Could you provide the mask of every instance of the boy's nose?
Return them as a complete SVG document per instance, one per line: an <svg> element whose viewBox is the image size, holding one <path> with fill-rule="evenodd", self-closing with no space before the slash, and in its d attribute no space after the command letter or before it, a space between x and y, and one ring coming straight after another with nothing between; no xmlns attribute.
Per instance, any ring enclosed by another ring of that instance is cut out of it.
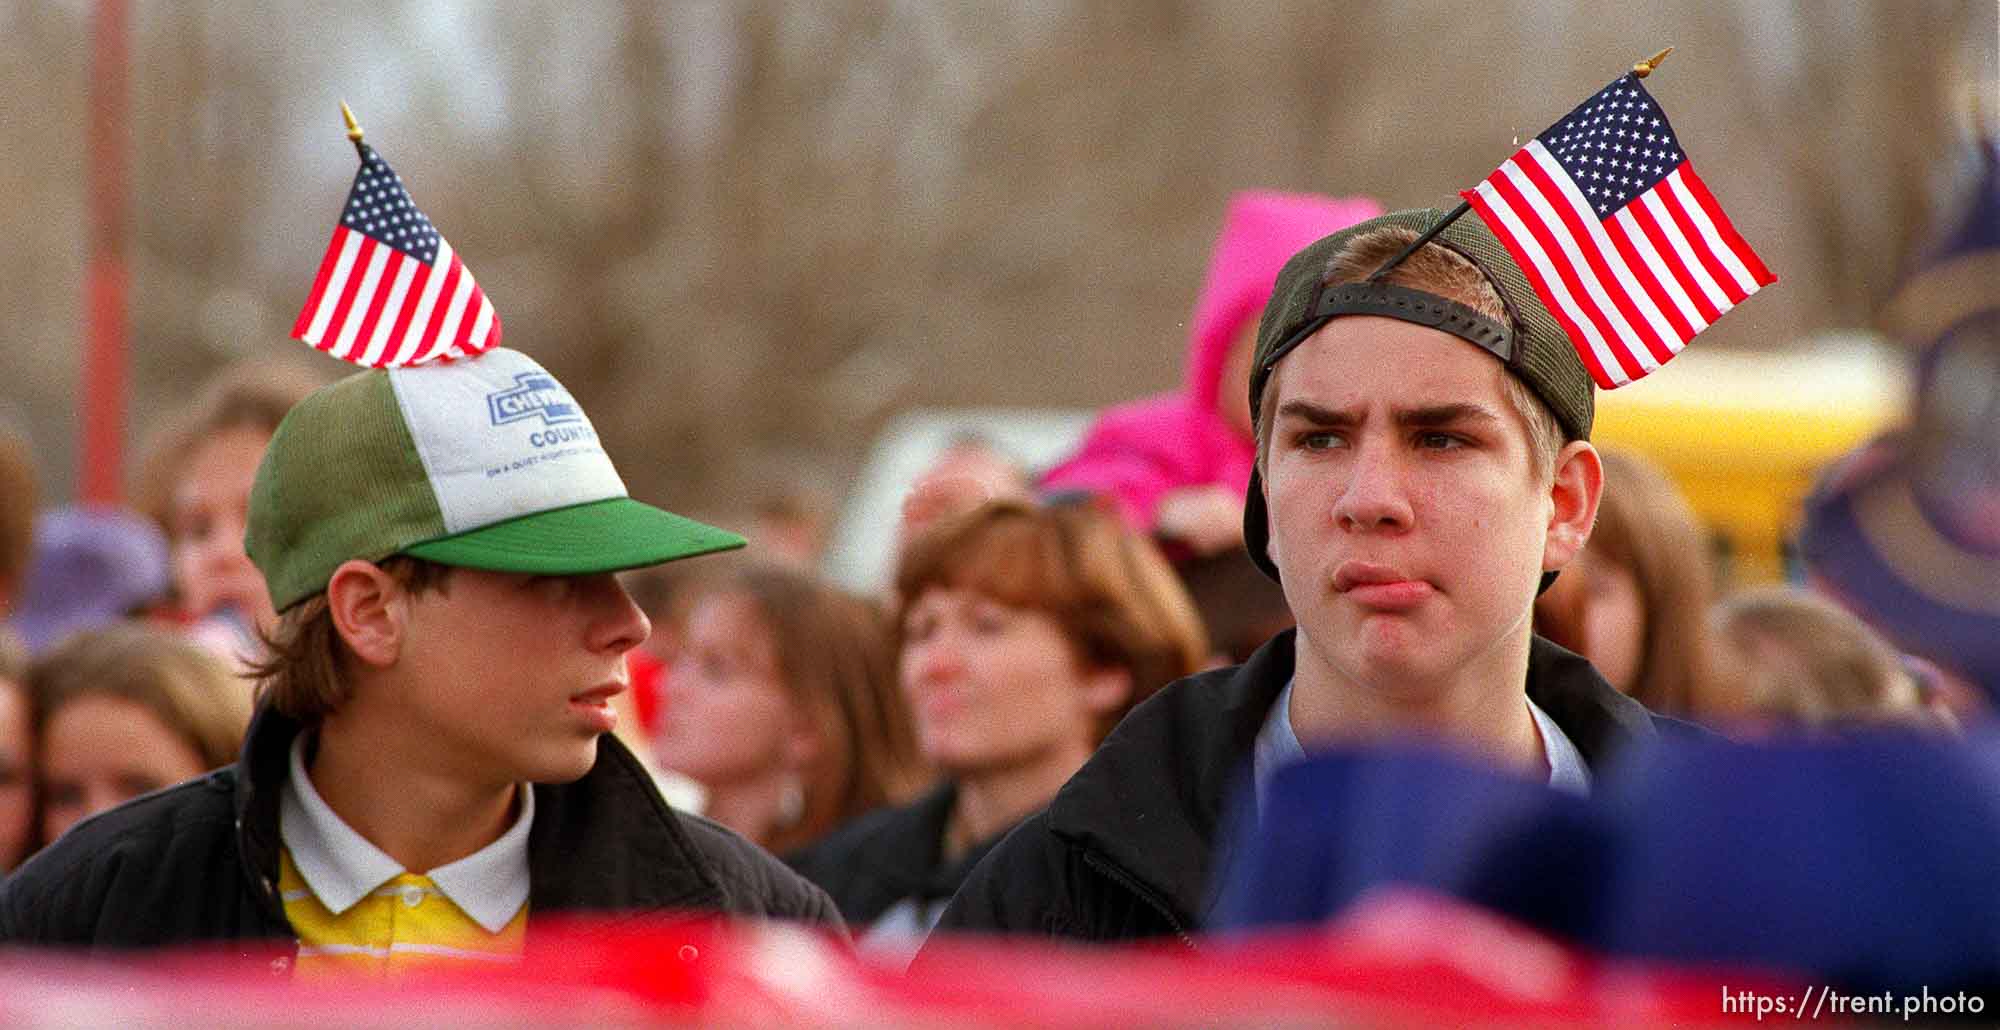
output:
<svg viewBox="0 0 2000 1030"><path fill-rule="evenodd" d="M1399 462L1386 446L1364 446L1359 448L1348 468L1348 476L1335 500L1333 515L1338 527L1349 530L1406 529L1410 525L1411 514Z"/></svg>

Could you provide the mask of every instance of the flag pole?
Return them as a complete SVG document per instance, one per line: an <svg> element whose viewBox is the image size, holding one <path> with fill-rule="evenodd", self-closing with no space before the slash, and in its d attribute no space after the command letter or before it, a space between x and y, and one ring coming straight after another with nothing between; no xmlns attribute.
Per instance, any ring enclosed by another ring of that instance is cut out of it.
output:
<svg viewBox="0 0 2000 1030"><path fill-rule="evenodd" d="M1381 281L1388 273L1470 210L1469 202L1461 201L1436 224L1418 237L1367 277L1367 282L1374 283ZM1675 48L1668 46L1650 57L1634 64L1632 73L1635 77L1643 79L1652 73Z"/></svg>
<svg viewBox="0 0 2000 1030"><path fill-rule="evenodd" d="M342 100L339 105L347 128L346 135L365 161L367 155L363 147L363 130L350 107Z"/></svg>

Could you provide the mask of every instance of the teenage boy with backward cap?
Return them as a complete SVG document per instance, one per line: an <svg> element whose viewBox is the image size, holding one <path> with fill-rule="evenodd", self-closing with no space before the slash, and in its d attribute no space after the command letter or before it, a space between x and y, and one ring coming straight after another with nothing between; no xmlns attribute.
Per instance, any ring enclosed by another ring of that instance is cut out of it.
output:
<svg viewBox="0 0 2000 1030"><path fill-rule="evenodd" d="M244 938L295 942L299 971L478 961L521 950L529 920L559 912L670 910L782 917L840 925L827 896L759 849L712 822L669 810L642 765L615 739L609 699L627 686L625 655L651 627L612 573L743 545L740 537L631 500L586 416L555 378L521 353L497 348L472 360L357 374L317 391L294 408L273 435L252 488L246 544L281 614L254 719L237 765L133 801L77 826L0 886L0 942L119 949Z"/></svg>
<svg viewBox="0 0 2000 1030"><path fill-rule="evenodd" d="M1025 822L972 873L944 914L938 930L982 930L1106 940L1192 935L1204 926L1213 848L1225 795L1246 763L1260 786L1276 768L1303 757L1300 743L1359 743L1411 735L1442 741L1565 790L1587 791L1592 771L1619 750L1693 728L1656 716L1612 688L1585 660L1532 635L1530 618L1536 593L1586 542L1603 485L1600 459L1588 440L1593 414L1593 381L1557 323L1505 249L1478 218L1460 218L1380 277L1372 276L1445 216L1418 209L1377 217L1316 242L1285 264L1261 321L1249 394L1258 451L1246 500L1245 539L1253 561L1280 583L1298 626L1270 640L1244 664L1179 680L1130 714L1042 813Z"/></svg>

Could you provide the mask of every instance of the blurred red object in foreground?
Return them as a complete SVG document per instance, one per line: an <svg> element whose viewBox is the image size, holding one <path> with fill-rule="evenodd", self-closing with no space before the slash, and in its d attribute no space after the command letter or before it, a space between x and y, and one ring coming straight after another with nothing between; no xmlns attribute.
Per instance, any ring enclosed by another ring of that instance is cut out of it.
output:
<svg viewBox="0 0 2000 1030"><path fill-rule="evenodd" d="M671 668L658 657L643 648L634 648L626 653L635 708L641 726L648 737L659 731L666 681Z"/></svg>
<svg viewBox="0 0 2000 1030"><path fill-rule="evenodd" d="M1786 993L1787 985L1769 976L1652 967L1595 960L1477 910L1425 895L1397 894L1362 904L1350 918L1322 932L1205 940L1195 952L1178 947L1087 950L1050 944L972 939L941 941L907 979L807 930L787 926L631 919L564 922L537 929L522 964L407 977L397 981L291 981L286 953L190 952L119 961L13 953L0 957L0 1025L236 1026L531 1025L1177 1026L1364 1025L1377 1026L1703 1026L1741 1022L1723 1012L1723 990Z"/></svg>

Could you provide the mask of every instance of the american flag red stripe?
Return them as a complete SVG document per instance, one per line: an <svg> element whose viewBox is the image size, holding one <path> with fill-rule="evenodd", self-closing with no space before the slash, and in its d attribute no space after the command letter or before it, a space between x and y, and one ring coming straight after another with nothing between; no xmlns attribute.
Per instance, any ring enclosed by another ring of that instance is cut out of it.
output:
<svg viewBox="0 0 2000 1030"><path fill-rule="evenodd" d="M1671 274L1654 257L1649 250L1643 250L1634 243L1632 228L1623 213L1603 223L1607 235L1625 263L1638 277L1652 303L1670 323L1673 333L1683 339L1690 339L1700 331L1689 319L1686 310L1666 284L1672 281Z"/></svg>
<svg viewBox="0 0 2000 1030"><path fill-rule="evenodd" d="M432 274L432 266L422 262L414 262L415 272L408 291L409 300L400 306L400 312L388 335L388 342L395 346L395 350L388 352L386 365L393 367L407 362L406 340L410 340L410 325L424 305L423 296Z"/></svg>
<svg viewBox="0 0 2000 1030"><path fill-rule="evenodd" d="M397 367L473 356L500 344L502 331L498 314L454 251L410 200L399 179L371 148L361 146L363 165L323 257L310 294L293 327L293 336L342 360L369 367Z"/></svg>
<svg viewBox="0 0 2000 1030"><path fill-rule="evenodd" d="M1659 366L1652 340L1642 338L1643 321L1596 298L1622 298L1614 273L1610 272L1569 200L1542 170L1534 150L1540 145L1532 142L1522 153L1509 161L1509 177L1526 178L1537 192L1533 202L1523 208L1510 198L1502 198L1528 214L1523 220L1542 244L1541 253L1574 281L1581 281L1587 288L1570 294L1590 296L1593 303L1584 310L1592 319L1589 337L1607 377L1622 383L1639 378ZM1586 216L1594 226L1595 216Z"/></svg>
<svg viewBox="0 0 2000 1030"><path fill-rule="evenodd" d="M1551 261L1526 259L1520 256L1526 244L1517 242L1508 246L1536 294L1544 299L1545 305L1560 324L1595 381L1604 383L1607 377L1597 349L1587 343L1595 328L1586 331L1587 322L1579 324L1580 309L1578 305L1550 300L1559 295L1567 297L1568 285L1562 282L1560 270ZM1512 207L1492 206L1477 197L1468 197L1468 201L1504 243L1509 239L1526 240L1539 249L1540 244L1532 240L1532 231L1516 217Z"/></svg>
<svg viewBox="0 0 2000 1030"><path fill-rule="evenodd" d="M407 292L417 269L423 266L422 262L409 258L400 251L392 251L390 262L386 269L382 287L378 291L378 307L371 307L370 316L357 337L357 342L365 338L366 344L359 363L373 367L379 365L386 350L394 324L401 319L401 313L408 310Z"/></svg>
<svg viewBox="0 0 2000 1030"><path fill-rule="evenodd" d="M1724 313L1741 299L1739 290L1734 289L1726 270L1703 243L1700 228L1678 195L1669 190L1660 192L1660 198L1680 236L1687 244L1696 258L1691 270L1705 277L1705 282L1723 294L1718 304L1719 311Z"/></svg>
<svg viewBox="0 0 2000 1030"><path fill-rule="evenodd" d="M342 227L336 229L307 302L294 325L293 336L343 360L371 367L394 367L474 356L498 344L501 328L497 313L455 254L449 255L450 267L439 277L431 266ZM349 260L341 260L351 238L359 243ZM433 280L440 280L438 289L430 289Z"/></svg>
<svg viewBox="0 0 2000 1030"><path fill-rule="evenodd" d="M355 323L343 359L352 360L359 364L367 364L365 353L391 294L398 270L404 259L402 254L392 248L382 247L377 250L375 259L370 264L370 274L375 277L373 284L364 279L364 289L373 289L364 316ZM349 336L343 329L343 336Z"/></svg>
<svg viewBox="0 0 2000 1030"><path fill-rule="evenodd" d="M327 328L323 329L319 338L305 341L331 352L334 345L326 333L330 331L336 336L343 331L364 277L357 269L366 269L379 245L373 239L356 234L359 245L349 248L347 239L342 241L343 251L341 261L336 267L335 281L330 282L326 296L335 302L328 313ZM317 315L313 324L320 324Z"/></svg>
<svg viewBox="0 0 2000 1030"><path fill-rule="evenodd" d="M1624 338L1636 340L1647 352L1639 357L1640 368L1634 372L1629 363L1621 362L1633 379L1639 378L1671 359L1692 332L1683 334L1653 296L1659 285L1644 260L1635 261L1618 247L1617 240L1594 215L1560 167L1537 143L1527 171L1574 237L1590 264L1595 282L1601 283L1614 302L1623 321L1613 328Z"/></svg>
<svg viewBox="0 0 2000 1030"><path fill-rule="evenodd" d="M1676 244L1662 221L1664 206L1657 198L1648 196L1628 206L1622 214L1630 214L1644 233L1650 250L1668 270L1674 281L1695 307L1700 321L1697 332L1714 323L1721 314L1707 289L1690 274L1685 264L1678 261L1667 261L1665 255L1675 252Z"/></svg>
<svg viewBox="0 0 2000 1030"><path fill-rule="evenodd" d="M301 311L291 332L294 338L303 339L310 326L319 298L325 293L328 282L339 260L341 249L340 234L343 230L337 228L334 243L327 248L314 281L307 304Z"/></svg>
<svg viewBox="0 0 2000 1030"><path fill-rule="evenodd" d="M1507 159L1481 183L1461 194L1515 259L1601 388L1616 388L1653 372L1727 311L1776 279L1735 228L1687 161L1657 105L1633 76L1623 76Z"/></svg>
<svg viewBox="0 0 2000 1030"><path fill-rule="evenodd" d="M1642 231L1636 239L1623 224L1607 230L1588 206L1565 194L1563 170L1537 141L1532 141L1465 197L1527 272L1602 387L1611 389L1645 376L1682 349L1694 335L1760 288L1776 280L1719 209L1688 163L1683 162L1649 198L1636 220ZM1694 298L1702 324L1697 326L1680 306L1665 300L1665 289L1651 267L1655 260ZM1655 200L1672 225L1669 233L1653 215Z"/></svg>
<svg viewBox="0 0 2000 1030"><path fill-rule="evenodd" d="M450 257L433 309L418 340L418 352L412 363L421 363L435 358L444 322L458 292L459 281L463 269L454 252Z"/></svg>

